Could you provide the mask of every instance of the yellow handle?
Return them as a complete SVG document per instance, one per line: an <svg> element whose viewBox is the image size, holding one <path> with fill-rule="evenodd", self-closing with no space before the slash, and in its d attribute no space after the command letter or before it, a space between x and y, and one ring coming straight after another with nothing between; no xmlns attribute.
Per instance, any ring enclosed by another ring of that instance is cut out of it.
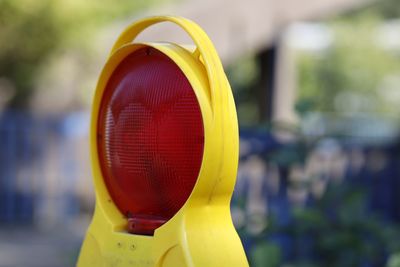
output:
<svg viewBox="0 0 400 267"><path fill-rule="evenodd" d="M221 100L221 92L220 88L222 82L225 82L223 68L216 51L211 41L204 31L195 23L192 21L181 17L169 16L156 16L143 19L136 22L127 27L125 31L119 36L112 49L110 55L114 53L118 49L123 46L130 43L144 30L150 26L162 22L171 22L181 27L193 40L203 60L207 72L211 98L212 109L214 112L219 105L217 105L218 100Z"/></svg>

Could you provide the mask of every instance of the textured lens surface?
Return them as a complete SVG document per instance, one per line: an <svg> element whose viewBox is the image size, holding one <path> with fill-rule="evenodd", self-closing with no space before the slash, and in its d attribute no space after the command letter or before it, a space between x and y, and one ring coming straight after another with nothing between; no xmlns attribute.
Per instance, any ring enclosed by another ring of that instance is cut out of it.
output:
<svg viewBox="0 0 400 267"><path fill-rule="evenodd" d="M105 89L101 103L97 130L99 158L103 176L111 197L123 214L130 218L169 219L181 208L189 196L194 186L198 176L203 155L204 135L202 116L197 99L189 82L183 73L173 61L159 51L149 48L143 48L131 54L120 63L111 76Z"/></svg>

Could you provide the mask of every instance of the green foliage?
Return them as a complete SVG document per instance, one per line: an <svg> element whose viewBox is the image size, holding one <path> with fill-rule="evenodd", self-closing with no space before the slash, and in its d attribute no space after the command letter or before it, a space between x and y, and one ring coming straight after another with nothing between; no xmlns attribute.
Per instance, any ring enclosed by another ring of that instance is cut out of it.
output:
<svg viewBox="0 0 400 267"><path fill-rule="evenodd" d="M293 220L289 225L281 226L274 223L274 218L269 218L271 223L265 231L255 239L256 244L250 254L251 263L255 266L306 266L345 267L362 266L366 263L381 267L385 260L385 255L390 255L400 251L400 229L395 225L382 221L379 217L366 213L366 196L364 191L355 189L351 186L343 184L331 187L327 194L312 207L292 209ZM282 251L272 243L266 241L270 236L284 235L292 240L293 246L294 260L290 262L282 262ZM393 257L391 265L395 267L398 261ZM309 253L304 254L304 250Z"/></svg>
<svg viewBox="0 0 400 267"><path fill-rule="evenodd" d="M257 98L256 85L260 74L258 68L257 63L254 57L249 57L241 59L238 63L230 66L226 69L228 79L232 87L233 92L234 92L237 105L238 117L241 126L248 125L252 125L259 120L258 107L254 104L258 102Z"/></svg>
<svg viewBox="0 0 400 267"><path fill-rule="evenodd" d="M296 106L300 114L312 110L333 113L341 116L350 113L371 113L385 115L397 114L397 106L395 102L390 96L392 89L384 86L389 77L398 77L400 72L400 61L397 54L380 47L377 33L382 22L377 15L367 14L352 19L342 19L331 22L330 27L334 36L334 43L325 51L317 53L302 53L298 54L299 70L299 101Z"/></svg>
<svg viewBox="0 0 400 267"><path fill-rule="evenodd" d="M9 80L17 90L12 104L17 105L21 105L25 104L24 100L28 97L34 81L36 71L40 62L57 44L61 38L61 30L58 25L57 19L54 15L54 6L51 1L22 1L4 0L0 2L0 40L0 76Z"/></svg>
<svg viewBox="0 0 400 267"><path fill-rule="evenodd" d="M137 1L125 0L116 2L111 0L98 1L92 0L88 1L74 0L64 1L42 0L1 0L0 5L0 49L0 78L5 79L13 86L15 94L10 104L11 107L25 107L34 88L36 78L41 68L45 68L46 59L59 51L78 47L83 53L91 44L91 37L103 26L117 19L132 16L138 11L156 2L156 0L147 1L143 0Z"/></svg>
<svg viewBox="0 0 400 267"><path fill-rule="evenodd" d="M251 252L251 256L250 254L252 265L254 267L278 267L281 261L281 255L279 247L273 244L263 241L259 243L258 243L256 247Z"/></svg>
<svg viewBox="0 0 400 267"><path fill-rule="evenodd" d="M363 16L366 14L372 14L379 15L380 18L385 19L396 19L400 17L400 6L398 0L375 0L377 1L372 1L365 7L361 10L354 10L349 12L344 16L342 17L346 18L353 19L354 17Z"/></svg>
<svg viewBox="0 0 400 267"><path fill-rule="evenodd" d="M396 254L395 254L391 256L388 262L387 266L390 267L400 267L400 253Z"/></svg>

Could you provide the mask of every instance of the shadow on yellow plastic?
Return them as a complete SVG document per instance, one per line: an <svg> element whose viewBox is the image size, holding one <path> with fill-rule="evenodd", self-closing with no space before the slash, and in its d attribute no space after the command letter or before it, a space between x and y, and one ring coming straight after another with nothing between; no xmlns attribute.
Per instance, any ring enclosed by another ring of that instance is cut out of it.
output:
<svg viewBox="0 0 400 267"><path fill-rule="evenodd" d="M141 20L129 26L118 38L100 75L96 90L92 111L90 139L93 175L96 192L96 204L94 216L81 249L77 267L104 266L163 266L177 267L181 266L218 267L249 266L240 240L233 226L230 211L230 202L236 178L238 159L238 127L235 106L231 90L219 58L209 38L200 27L191 21L180 17L160 16ZM202 114L204 126L204 154L199 176L190 197L173 218L155 231L154 236L145 236L129 234L126 230L127 219L114 204L105 186L99 164L96 135L99 108L104 89L111 74L121 61L131 53L143 47L151 47L162 52L174 61L187 77L198 99ZM170 43L131 43L138 34L151 25L166 21L175 23L186 31L194 41L197 49L191 50L181 45Z"/></svg>

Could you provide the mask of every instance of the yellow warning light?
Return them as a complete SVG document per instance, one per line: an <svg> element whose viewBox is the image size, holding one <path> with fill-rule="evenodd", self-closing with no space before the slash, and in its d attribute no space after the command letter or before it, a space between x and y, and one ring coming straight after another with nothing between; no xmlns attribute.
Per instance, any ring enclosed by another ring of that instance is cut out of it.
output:
<svg viewBox="0 0 400 267"><path fill-rule="evenodd" d="M169 16L157 16L138 21L129 26L118 38L100 75L95 94L92 111L90 136L92 165L96 195L95 212L83 243L77 265L81 267L100 266L183 266L216 267L249 266L240 240L233 226L230 211L230 203L236 178L238 159L238 126L235 106L231 90L215 48L203 30L195 23L184 18ZM162 22L171 22L181 27L193 39L195 50L179 44L163 42L133 42L137 35L150 26Z"/></svg>

